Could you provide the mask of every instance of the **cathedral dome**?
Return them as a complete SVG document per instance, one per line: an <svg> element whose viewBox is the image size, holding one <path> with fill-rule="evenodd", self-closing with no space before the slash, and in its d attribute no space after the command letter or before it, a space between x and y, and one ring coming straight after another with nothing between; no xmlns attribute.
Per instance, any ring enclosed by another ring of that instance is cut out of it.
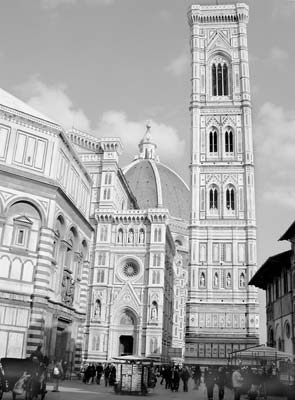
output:
<svg viewBox="0 0 295 400"><path fill-rule="evenodd" d="M177 218L189 221L190 199L190 191L187 185L179 175L167 166L160 162L156 154L156 146L152 139L150 132L150 126L147 126L147 131L144 137L139 144L140 156L123 169L124 174L132 191L136 198L140 208L144 209L149 208L167 208L171 216Z"/></svg>

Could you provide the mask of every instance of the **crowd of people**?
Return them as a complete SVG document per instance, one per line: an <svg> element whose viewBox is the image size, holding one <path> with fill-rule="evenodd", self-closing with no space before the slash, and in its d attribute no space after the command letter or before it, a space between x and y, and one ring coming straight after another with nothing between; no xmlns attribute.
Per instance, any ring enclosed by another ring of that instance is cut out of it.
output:
<svg viewBox="0 0 295 400"><path fill-rule="evenodd" d="M104 386L114 386L116 379L116 366L112 363L108 363L103 366L100 362L95 364L93 363L87 364L89 363L85 363L81 365L80 372L80 377L85 384L90 384L95 383L99 385L101 382L102 375L104 379Z"/></svg>

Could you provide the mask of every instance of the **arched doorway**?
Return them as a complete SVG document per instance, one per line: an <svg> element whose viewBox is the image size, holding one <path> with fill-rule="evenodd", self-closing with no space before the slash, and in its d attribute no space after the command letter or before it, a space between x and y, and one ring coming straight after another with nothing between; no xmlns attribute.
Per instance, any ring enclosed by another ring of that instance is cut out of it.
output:
<svg viewBox="0 0 295 400"><path fill-rule="evenodd" d="M120 349L119 353L121 356L128 355L132 355L133 353L133 343L134 341L133 336L129 335L121 335L119 339L120 343Z"/></svg>
<svg viewBox="0 0 295 400"><path fill-rule="evenodd" d="M135 354L135 336L136 318L132 311L125 309L122 313L119 320L120 325L118 339L119 345L118 354L119 356L126 355L130 355Z"/></svg>

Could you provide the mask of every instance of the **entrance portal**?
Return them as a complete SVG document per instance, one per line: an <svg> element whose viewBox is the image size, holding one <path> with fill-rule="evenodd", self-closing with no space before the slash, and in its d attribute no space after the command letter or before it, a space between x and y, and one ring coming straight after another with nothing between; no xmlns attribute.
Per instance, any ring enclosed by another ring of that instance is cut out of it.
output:
<svg viewBox="0 0 295 400"><path fill-rule="evenodd" d="M119 352L120 356L127 355L132 355L133 353L133 336L123 335L121 336L120 337L120 345Z"/></svg>

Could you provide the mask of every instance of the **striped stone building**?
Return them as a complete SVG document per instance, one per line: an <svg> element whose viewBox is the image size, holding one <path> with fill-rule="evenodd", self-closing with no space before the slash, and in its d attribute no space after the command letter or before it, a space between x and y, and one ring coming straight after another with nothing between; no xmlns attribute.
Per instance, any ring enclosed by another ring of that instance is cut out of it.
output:
<svg viewBox="0 0 295 400"><path fill-rule="evenodd" d="M171 359L182 360L183 354L188 247L187 219L182 206L188 213L189 189L177 174L159 162L149 128L140 145L140 154L138 160L126 168L125 175L119 167L119 156L123 150L120 141L114 138L99 138L77 130L66 132L56 123L3 90L0 92L0 357L26 357L42 343L43 353L51 359L64 359L74 368L79 366L82 360L103 361L122 354L151 355L164 363ZM145 162L150 165L149 173L155 171L149 187L140 167L146 169ZM144 182L146 203L142 202L141 189L134 186L138 180Z"/></svg>
<svg viewBox="0 0 295 400"><path fill-rule="evenodd" d="M6 92L0 89L0 293L0 357L24 357L32 352L40 342L46 355L53 359L66 359L70 362L74 362L74 357L80 358L82 349L83 329L86 312L91 239L93 234L93 228L88 219L91 189L91 178L70 144L65 134L59 125L40 114Z"/></svg>

